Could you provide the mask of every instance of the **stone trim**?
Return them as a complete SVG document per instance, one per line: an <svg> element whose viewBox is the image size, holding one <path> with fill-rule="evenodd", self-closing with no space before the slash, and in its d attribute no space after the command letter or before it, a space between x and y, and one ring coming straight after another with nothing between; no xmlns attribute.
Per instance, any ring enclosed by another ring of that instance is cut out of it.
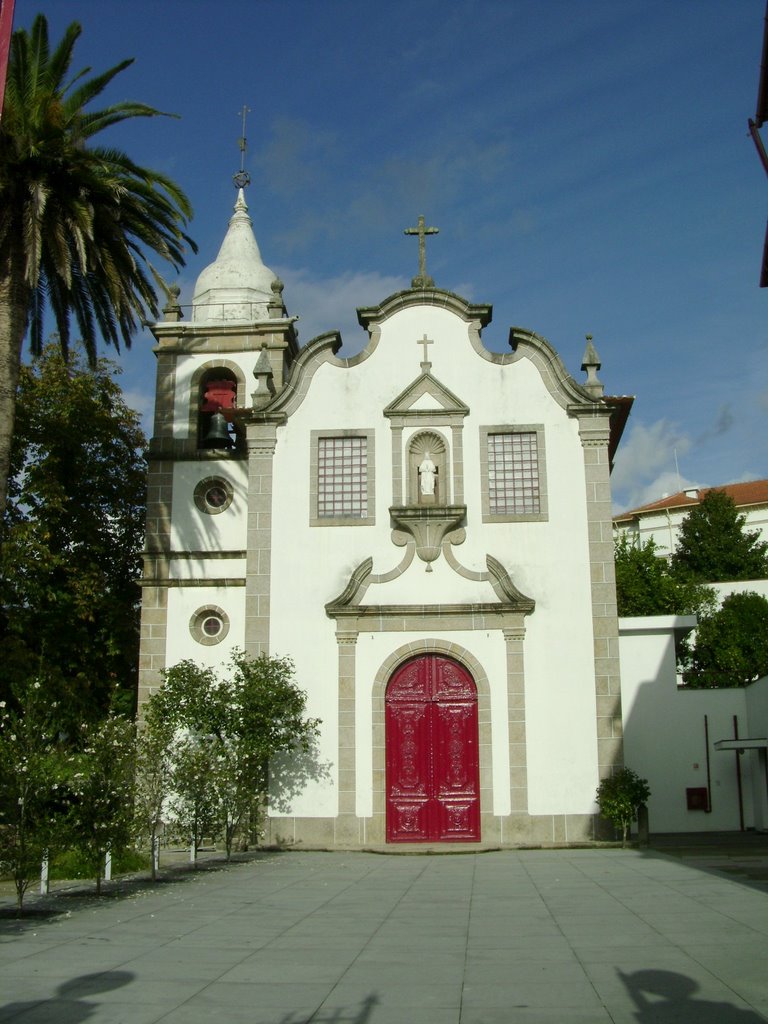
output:
<svg viewBox="0 0 768 1024"><path fill-rule="evenodd" d="M371 429L346 429L312 430L310 434L310 470L309 493L309 525L315 527L370 526L375 524L375 483L376 467L375 444L375 431ZM365 437L367 442L366 480L367 496L367 515L363 517L321 517L317 514L319 489L319 441L324 438Z"/></svg>
<svg viewBox="0 0 768 1024"><path fill-rule="evenodd" d="M346 817L304 817L266 816L264 823L264 843L287 849L294 848L306 850L359 850L404 855L435 853L446 854L481 852L494 849L536 848L547 849L570 848L592 842L601 837L599 833L600 820L597 815L583 814L543 815L514 814L501 818L483 813L481 817L481 843L452 843L387 844L373 833L374 825L372 819L350 819Z"/></svg>
<svg viewBox="0 0 768 1024"><path fill-rule="evenodd" d="M226 611L217 605L206 605L196 610L191 617L189 624L190 633L196 642L205 646L213 646L222 642L229 633L230 621ZM210 635L204 631L204 623L209 619L217 619L221 624L221 630L214 635Z"/></svg>
<svg viewBox="0 0 768 1024"><path fill-rule="evenodd" d="M545 438L544 424L516 424L484 425L479 426L480 444L479 456L481 480L482 522L487 523L542 522L548 521L548 495ZM537 450L539 489L539 513L492 514L490 510L489 479L488 436L492 434L521 434L535 432L537 440Z"/></svg>
<svg viewBox="0 0 768 1024"><path fill-rule="evenodd" d="M174 468L173 462L154 458L148 460L148 474L146 528L142 578L139 582L142 589L142 601L140 635L138 692L139 714L143 703L154 689L162 685L162 673L166 667L167 613L167 591L170 584L168 553L170 549L171 523ZM158 404L168 399L164 390L163 397L158 395Z"/></svg>
<svg viewBox="0 0 768 1024"><path fill-rule="evenodd" d="M145 576L139 583L140 588L161 588L165 589L180 588L236 587L246 586L246 579L241 577L200 578L192 579L162 578L149 578Z"/></svg>
<svg viewBox="0 0 768 1024"><path fill-rule="evenodd" d="M338 648L338 767L339 815L355 817L356 813L356 721L355 706L356 662L355 658L358 633L354 630L339 630L336 636Z"/></svg>
<svg viewBox="0 0 768 1024"><path fill-rule="evenodd" d="M201 479L194 488L193 497L195 504L199 511L209 515L216 515L221 514L229 508L234 498L234 491L230 482L222 476L214 476ZM225 492L225 499L222 504L217 506L209 504L206 500L207 493L214 488L219 488Z"/></svg>
<svg viewBox="0 0 768 1024"><path fill-rule="evenodd" d="M190 383L190 393L188 397L188 437L195 442L195 447L199 448L199 439L198 435L200 408L200 393L201 381L204 376L217 369L227 370L233 373L237 383L237 397L236 404L238 408L244 408L251 403L246 393L245 373L239 364L229 359L219 359L208 361L195 369L192 375Z"/></svg>
<svg viewBox="0 0 768 1024"><path fill-rule="evenodd" d="M596 726L599 777L604 778L619 769L623 763L623 750L618 623L616 599L614 545L610 484L609 443L610 429L608 409L600 416L588 413L579 417L580 434L583 446L591 583L596 702Z"/></svg>
<svg viewBox="0 0 768 1024"><path fill-rule="evenodd" d="M245 619L245 653L253 657L269 653L270 629L273 465L277 439L277 424L266 421L256 421L247 424L248 475Z"/></svg>
<svg viewBox="0 0 768 1024"><path fill-rule="evenodd" d="M476 685L478 697L478 740L481 829L483 817L492 813L493 797L493 770L490 683L482 666L472 654L460 645L440 639L426 637L422 640L409 642L393 651L385 660L375 675L371 691L372 733L372 818L366 826L366 834L369 842L385 844L386 831L386 768L385 699L386 687L392 675L403 661L422 654L436 654L451 658L461 664L471 675Z"/></svg>
<svg viewBox="0 0 768 1024"><path fill-rule="evenodd" d="M389 318L400 310L415 306L430 306L447 309L466 322L478 321L484 327L492 320L492 306L483 304L471 304L457 294L437 288L421 289L412 288L392 294L378 305L358 308L357 312L358 320L363 327L368 330Z"/></svg>

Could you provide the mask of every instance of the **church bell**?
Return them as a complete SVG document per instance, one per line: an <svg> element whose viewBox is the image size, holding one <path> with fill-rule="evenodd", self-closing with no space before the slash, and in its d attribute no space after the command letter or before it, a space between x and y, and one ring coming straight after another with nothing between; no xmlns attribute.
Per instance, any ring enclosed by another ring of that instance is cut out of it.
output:
<svg viewBox="0 0 768 1024"><path fill-rule="evenodd" d="M225 416L219 410L212 415L208 432L203 441L203 447L208 448L228 448L232 447L233 443Z"/></svg>

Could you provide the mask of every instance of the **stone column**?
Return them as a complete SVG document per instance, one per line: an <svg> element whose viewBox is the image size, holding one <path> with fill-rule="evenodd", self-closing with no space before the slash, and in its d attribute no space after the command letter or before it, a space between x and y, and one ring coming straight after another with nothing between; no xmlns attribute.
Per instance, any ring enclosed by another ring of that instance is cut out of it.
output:
<svg viewBox="0 0 768 1024"><path fill-rule="evenodd" d="M248 506L244 651L252 657L269 653L270 621L273 462L276 445L276 424L266 422L251 422L247 427L248 471Z"/></svg>
<svg viewBox="0 0 768 1024"><path fill-rule="evenodd" d="M359 840L356 810L356 702L355 698L356 676L356 646L358 635L357 630L339 630L336 635L338 650L338 816L335 841L341 845L357 844Z"/></svg>
<svg viewBox="0 0 768 1024"><path fill-rule="evenodd" d="M168 599L172 491L174 462L163 458L151 449L149 458L145 544L141 585L142 591L138 691L139 715L143 704L155 689L162 685L162 671L166 666L167 611Z"/></svg>
<svg viewBox="0 0 768 1024"><path fill-rule="evenodd" d="M522 625L518 627L504 627L503 634L506 644L508 725L509 747L510 795L510 809L512 815L528 813L527 751L526 740L525 695L523 641L526 629Z"/></svg>
<svg viewBox="0 0 768 1024"><path fill-rule="evenodd" d="M618 624L616 598L614 549L608 445L609 437L609 418L606 412L580 418L580 433L584 455L590 560L597 716L596 720L599 776L604 779L623 764L623 753Z"/></svg>

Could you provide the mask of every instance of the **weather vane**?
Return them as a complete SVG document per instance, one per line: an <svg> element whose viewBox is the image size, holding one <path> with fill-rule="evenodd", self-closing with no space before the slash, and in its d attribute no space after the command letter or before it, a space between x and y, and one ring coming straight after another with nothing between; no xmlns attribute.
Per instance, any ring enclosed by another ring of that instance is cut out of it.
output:
<svg viewBox="0 0 768 1024"><path fill-rule="evenodd" d="M239 189L247 187L251 181L250 175L244 168L247 145L246 132L246 118L251 109L244 105L240 113L242 117L242 134L238 141L240 152L240 171L233 176L234 185Z"/></svg>

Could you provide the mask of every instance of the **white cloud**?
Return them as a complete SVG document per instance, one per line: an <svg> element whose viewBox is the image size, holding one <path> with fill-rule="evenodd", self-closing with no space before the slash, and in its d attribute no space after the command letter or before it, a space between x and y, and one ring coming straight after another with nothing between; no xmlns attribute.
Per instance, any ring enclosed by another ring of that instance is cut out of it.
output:
<svg viewBox="0 0 768 1024"><path fill-rule="evenodd" d="M316 336L331 330L341 331L344 346L340 354L345 357L356 353L364 347L368 337L357 321L356 309L361 306L378 304L386 297L409 286L409 282L404 278L363 271L349 272L330 278L315 277L306 269L279 268L278 272L285 284L284 296L289 313L300 317L297 325L302 346Z"/></svg>
<svg viewBox="0 0 768 1024"><path fill-rule="evenodd" d="M619 448L612 478L612 486L617 510L636 507L688 487L698 486L696 482L687 479L679 474L677 460L691 448L691 441L676 425L664 418L648 425L638 421L632 426L628 435Z"/></svg>

